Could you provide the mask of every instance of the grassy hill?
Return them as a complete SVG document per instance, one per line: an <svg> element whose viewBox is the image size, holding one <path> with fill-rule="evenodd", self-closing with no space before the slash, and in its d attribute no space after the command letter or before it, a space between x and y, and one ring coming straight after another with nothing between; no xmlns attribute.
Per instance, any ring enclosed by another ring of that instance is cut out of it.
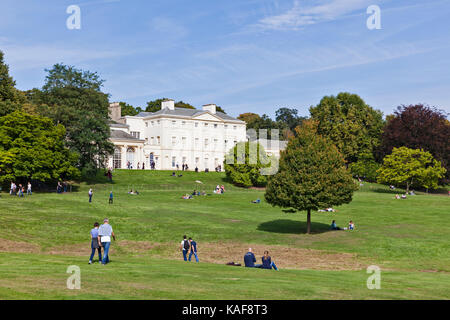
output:
<svg viewBox="0 0 450 320"><path fill-rule="evenodd" d="M173 177L166 171L117 170L110 184L104 176L95 177L92 183L74 186L73 192L61 194L35 192L31 197L17 198L2 192L0 200L0 298L7 299L292 299L441 299L450 297L450 209L450 196L417 194L405 200L396 200L392 191L382 185L366 184L355 194L352 203L338 207L335 213L313 213L312 235L306 235L306 214L285 212L264 202L264 190L236 188L227 183L223 173L203 173L185 172L182 177ZM95 221L101 222L107 216L118 238L111 248L112 263L106 266L87 264L90 252L89 232ZM248 247L252 247L259 260L266 248L281 270L274 271L225 266L226 261L241 262ZM200 264L183 262L178 247L184 233L198 242ZM66 289L67 269L69 265L81 266L82 290ZM381 290L369 290L366 286L368 265L378 265L382 271ZM355 231L328 231L332 219L342 228L352 219L357 227ZM192 193L193 189L205 190L209 195L187 200L180 198L183 194ZM218 196L212 192L216 184L225 185L226 193ZM93 202L89 204L87 192L91 186L94 191ZM114 204L108 205L108 196L111 189L114 193ZM128 195L130 189L139 190L139 195ZM259 204L250 203L257 198L263 201Z"/></svg>

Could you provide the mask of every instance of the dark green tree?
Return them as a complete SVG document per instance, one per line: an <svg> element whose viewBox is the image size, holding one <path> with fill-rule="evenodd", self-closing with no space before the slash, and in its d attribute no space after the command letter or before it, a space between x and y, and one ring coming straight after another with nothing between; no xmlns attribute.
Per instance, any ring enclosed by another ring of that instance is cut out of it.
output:
<svg viewBox="0 0 450 320"><path fill-rule="evenodd" d="M33 103L38 105L37 109L41 115L47 116L53 120L55 124L63 124L66 129L66 143L68 147L79 155L78 165L87 176L93 174L100 168L105 166L107 158L113 151L113 145L109 140L110 134L108 112L108 95L102 92L101 88L104 81L100 79L97 73L85 71L61 64L57 64L50 70L46 70L48 74L42 91L35 89L28 94Z"/></svg>
<svg viewBox="0 0 450 320"><path fill-rule="evenodd" d="M121 107L121 116L125 116L129 115L130 116L134 116L141 112L143 110L139 107L134 108L133 106L128 104L124 102L119 102L119 103Z"/></svg>
<svg viewBox="0 0 450 320"><path fill-rule="evenodd" d="M65 129L61 124L55 126L51 119L43 117L30 115L20 111L16 111L0 118L0 183L5 184L11 181L18 181L25 183L31 179L47 182L54 181L61 179L74 179L78 178L80 173L78 169L74 166L77 161L78 157L75 153L70 152L64 145Z"/></svg>
<svg viewBox="0 0 450 320"><path fill-rule="evenodd" d="M265 194L265 198L270 204L284 208L289 208L300 211L307 211L307 233L311 233L311 211L339 205L351 202L353 193L357 188L350 173L346 168L344 159L332 142L317 133L317 123L308 119L297 130L296 136L289 140L286 150L282 151L279 163L279 170L275 175L269 176Z"/></svg>
<svg viewBox="0 0 450 320"><path fill-rule="evenodd" d="M25 95L21 92L15 88L15 82L9 74L9 69L8 65L4 62L4 54L0 49L0 117L14 111L22 109L22 106L26 101Z"/></svg>
<svg viewBox="0 0 450 320"><path fill-rule="evenodd" d="M384 125L381 112L369 106L356 94L344 93L340 93L336 96L325 96L317 106L310 108L311 119L318 121L318 133L330 139L337 147L344 157L347 162L356 162L361 154L373 153L380 143L382 130Z"/></svg>

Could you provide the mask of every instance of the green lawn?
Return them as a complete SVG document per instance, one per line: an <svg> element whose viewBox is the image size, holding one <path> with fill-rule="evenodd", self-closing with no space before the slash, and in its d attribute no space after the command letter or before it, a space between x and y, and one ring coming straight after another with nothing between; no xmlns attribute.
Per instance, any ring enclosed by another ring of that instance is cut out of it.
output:
<svg viewBox="0 0 450 320"><path fill-rule="evenodd" d="M338 207L337 213L316 213L312 214L313 234L305 235L305 214L284 212L265 203L263 190L247 190L234 187L225 181L223 173L183 173L183 177L172 177L165 171L117 170L114 175L114 183L110 183L102 176L95 179L96 183L74 186L73 192L64 194L34 192L33 196L21 198L2 193L0 200L0 299L290 299L448 299L450 295L450 196L417 194L405 200L396 200L386 186L366 183L355 195L352 203ZM89 232L94 221L100 222L108 216L118 239L112 246L111 265L86 264L90 253ZM258 260L266 248L282 270L274 271L225 266L226 261L243 262L242 257L249 247L254 247ZM177 249L184 233L198 241L200 263L185 263ZM69 265L81 266L82 290L66 289L67 269ZM381 267L381 290L368 290L366 268L369 264ZM328 231L332 219L342 228L352 219L357 227L354 231ZM181 199L182 193L191 193L194 188L213 194L186 200ZM226 194L216 195L211 192L217 184L225 184ZM88 203L87 192L90 186L94 191L93 203ZM108 194L114 190L114 205L108 205ZM130 188L139 190L139 195L126 194ZM257 198L262 199L261 205L250 203Z"/></svg>

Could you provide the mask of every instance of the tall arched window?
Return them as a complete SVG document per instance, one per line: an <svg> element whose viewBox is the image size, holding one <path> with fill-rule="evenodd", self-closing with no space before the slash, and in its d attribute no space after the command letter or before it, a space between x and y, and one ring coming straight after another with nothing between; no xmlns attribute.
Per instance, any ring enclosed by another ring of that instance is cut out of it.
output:
<svg viewBox="0 0 450 320"><path fill-rule="evenodd" d="M113 165L114 169L120 168L122 167L121 158L121 148L115 148L114 150L113 161Z"/></svg>
<svg viewBox="0 0 450 320"><path fill-rule="evenodd" d="M127 164L129 163L130 167L131 168L135 168L134 159L135 149L133 147L129 147L126 154Z"/></svg>

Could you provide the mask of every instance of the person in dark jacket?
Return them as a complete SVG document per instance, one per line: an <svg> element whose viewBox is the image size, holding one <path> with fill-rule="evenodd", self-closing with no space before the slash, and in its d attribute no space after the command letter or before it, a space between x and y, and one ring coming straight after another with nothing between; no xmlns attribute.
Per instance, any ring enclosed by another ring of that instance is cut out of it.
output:
<svg viewBox="0 0 450 320"><path fill-rule="evenodd" d="M249 251L244 255L244 259L245 267L260 268L263 266L260 264L256 264L255 266L256 259L254 254L253 253L251 248L249 248Z"/></svg>
<svg viewBox="0 0 450 320"><path fill-rule="evenodd" d="M262 268L265 269L272 269L272 268L278 271L278 269L275 264L271 259L272 258L268 255L268 251L264 251L264 256L262 258Z"/></svg>

